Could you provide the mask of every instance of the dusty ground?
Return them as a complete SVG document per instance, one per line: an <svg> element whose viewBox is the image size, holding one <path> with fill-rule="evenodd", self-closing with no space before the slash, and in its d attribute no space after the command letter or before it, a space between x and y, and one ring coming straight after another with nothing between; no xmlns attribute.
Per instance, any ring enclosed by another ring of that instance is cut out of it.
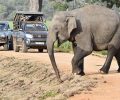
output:
<svg viewBox="0 0 120 100"><path fill-rule="evenodd" d="M37 53L37 51L32 50L27 53L16 53L12 51L2 51L1 49L0 54L1 58L0 59L0 100L45 100L43 99L52 100L67 100L65 99L72 100L119 100L120 98L120 94L119 96L120 90L119 86L120 82L120 74L116 72L117 66L117 65L114 59L110 70L110 74L106 75L100 75L98 71L102 66L105 60L105 58L103 58L91 55L86 58L85 61L85 68L86 76L82 77L78 76L73 76L71 73L71 63L70 63L73 56L73 54L55 53L57 63L59 68L60 69L62 78L65 81L61 84L59 84L56 79L49 60L48 55L45 51L45 53Z"/></svg>

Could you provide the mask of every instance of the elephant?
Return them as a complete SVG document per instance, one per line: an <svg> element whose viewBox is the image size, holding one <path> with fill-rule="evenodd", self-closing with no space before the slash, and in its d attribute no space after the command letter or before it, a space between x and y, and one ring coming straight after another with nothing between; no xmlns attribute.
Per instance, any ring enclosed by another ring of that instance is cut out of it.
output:
<svg viewBox="0 0 120 100"><path fill-rule="evenodd" d="M72 43L73 51L74 55L71 62L72 64L72 73L78 75L85 75L84 70L84 58L89 55L94 51L108 50L106 51L108 51L106 59L104 64L100 70L100 72L107 74L109 71L112 59L115 57L117 61L119 68L118 67L118 72L120 72L120 17L119 13L115 11L105 7L98 5L87 5L81 8L69 11L61 11L56 13L53 17L51 24L49 28L49 33L47 39L47 48L50 60L56 75L57 79L61 82L62 82L58 68L55 60L54 53L54 45L55 41L58 41L58 46L67 41L69 41Z"/></svg>

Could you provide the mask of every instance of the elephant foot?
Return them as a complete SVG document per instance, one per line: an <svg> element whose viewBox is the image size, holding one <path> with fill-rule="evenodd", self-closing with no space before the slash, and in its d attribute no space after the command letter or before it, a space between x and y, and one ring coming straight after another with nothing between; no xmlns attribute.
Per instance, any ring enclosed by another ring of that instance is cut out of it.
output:
<svg viewBox="0 0 120 100"><path fill-rule="evenodd" d="M72 73L76 75L79 75L84 76L86 74L82 71L73 71Z"/></svg>
<svg viewBox="0 0 120 100"><path fill-rule="evenodd" d="M84 76L86 74L84 72L80 72L79 75Z"/></svg>
<svg viewBox="0 0 120 100"><path fill-rule="evenodd" d="M58 79L58 82L60 83L64 82L60 79Z"/></svg>
<svg viewBox="0 0 120 100"><path fill-rule="evenodd" d="M84 76L85 74L83 70L78 68L73 68L72 71L73 74L78 75Z"/></svg>
<svg viewBox="0 0 120 100"><path fill-rule="evenodd" d="M104 74L108 74L108 70L102 67L100 70L100 73Z"/></svg>
<svg viewBox="0 0 120 100"><path fill-rule="evenodd" d="M116 71L118 71L119 74L120 72L120 68Z"/></svg>

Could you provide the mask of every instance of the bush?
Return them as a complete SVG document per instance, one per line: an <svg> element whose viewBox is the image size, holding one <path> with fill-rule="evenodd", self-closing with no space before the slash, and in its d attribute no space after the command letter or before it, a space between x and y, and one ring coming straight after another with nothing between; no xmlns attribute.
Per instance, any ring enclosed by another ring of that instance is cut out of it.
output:
<svg viewBox="0 0 120 100"><path fill-rule="evenodd" d="M54 2L53 4L53 8L58 11L64 11L68 8L68 4L64 2L65 3L58 2Z"/></svg>
<svg viewBox="0 0 120 100"><path fill-rule="evenodd" d="M49 27L51 23L52 22L48 20L47 19L45 23L47 27Z"/></svg>
<svg viewBox="0 0 120 100"><path fill-rule="evenodd" d="M101 51L98 52L98 53L103 55L107 55L107 51L105 50Z"/></svg>
<svg viewBox="0 0 120 100"><path fill-rule="evenodd" d="M56 51L63 52L68 52L72 51L72 43L68 41L64 43L59 47L58 48L57 43L56 41L54 46Z"/></svg>

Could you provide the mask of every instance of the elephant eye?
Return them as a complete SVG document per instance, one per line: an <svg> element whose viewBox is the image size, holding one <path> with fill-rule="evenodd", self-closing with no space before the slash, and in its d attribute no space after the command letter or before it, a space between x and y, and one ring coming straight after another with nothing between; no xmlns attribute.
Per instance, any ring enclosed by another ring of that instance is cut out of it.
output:
<svg viewBox="0 0 120 100"><path fill-rule="evenodd" d="M54 29L56 33L59 33L60 30L58 26L57 28L55 25Z"/></svg>
<svg viewBox="0 0 120 100"><path fill-rule="evenodd" d="M58 28L56 27L53 29L58 30Z"/></svg>

